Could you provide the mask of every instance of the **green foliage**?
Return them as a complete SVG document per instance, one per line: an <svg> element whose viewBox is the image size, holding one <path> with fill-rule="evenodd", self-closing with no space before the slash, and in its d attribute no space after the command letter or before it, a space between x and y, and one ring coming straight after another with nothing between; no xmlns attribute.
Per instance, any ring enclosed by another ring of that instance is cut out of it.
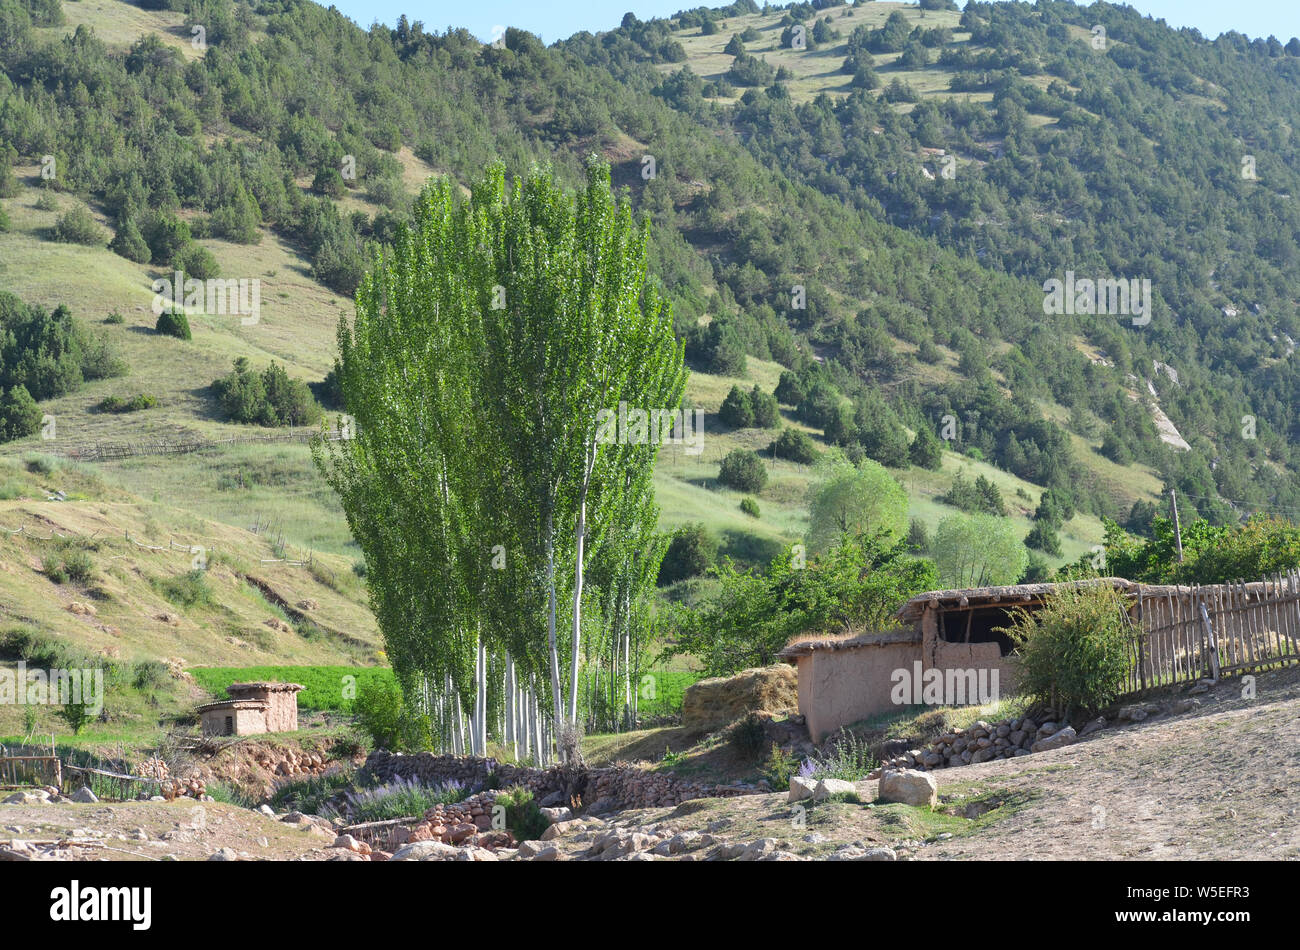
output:
<svg viewBox="0 0 1300 950"><path fill-rule="evenodd" d="M801 464L813 464L821 456L811 438L801 430L785 427L767 449L776 457Z"/></svg>
<svg viewBox="0 0 1300 950"><path fill-rule="evenodd" d="M865 458L855 465L842 459L828 458L817 467L815 480L809 490L809 546L814 551L823 551L841 543L843 539L887 533L895 539L901 538L907 529L907 494L900 484L878 463Z"/></svg>
<svg viewBox="0 0 1300 950"><path fill-rule="evenodd" d="M936 585L932 563L909 556L902 544L880 537L848 539L836 547L805 562L802 551L789 547L762 572L739 572L728 558L713 570L719 583L695 607L680 609L674 619L675 636L663 656L692 655L700 660L707 676L728 675L747 668L768 665L792 637L841 631L850 628L885 629L894 624L893 615L899 603Z"/></svg>
<svg viewBox="0 0 1300 950"><path fill-rule="evenodd" d="M942 501L967 513L982 513L1005 517L1007 512L1000 491L994 483L983 475L977 475L974 483L967 482L963 472L957 472L948 493L941 497Z"/></svg>
<svg viewBox="0 0 1300 950"><path fill-rule="evenodd" d="M109 248L121 256L136 263L147 264L152 260L152 253L137 225L133 219L128 218L118 229L113 239L109 244Z"/></svg>
<svg viewBox="0 0 1300 950"><path fill-rule="evenodd" d="M756 500L750 497L746 497L740 501L740 510L751 517L760 518L760 508Z"/></svg>
<svg viewBox="0 0 1300 950"><path fill-rule="evenodd" d="M176 309L168 309L159 314L155 327L157 333L189 341L192 337L191 330L186 313L182 310Z"/></svg>
<svg viewBox="0 0 1300 950"><path fill-rule="evenodd" d="M769 754L762 771L762 776L774 790L788 789L791 776L795 773L798 761L792 753L783 752L778 744L772 742Z"/></svg>
<svg viewBox="0 0 1300 950"><path fill-rule="evenodd" d="M220 267L211 252L199 245L191 243L178 251L172 258L172 266L194 279L204 281L220 276Z"/></svg>
<svg viewBox="0 0 1300 950"><path fill-rule="evenodd" d="M91 246L103 246L105 236L103 230L86 208L78 203L60 217L54 228L54 239L59 242L80 244Z"/></svg>
<svg viewBox="0 0 1300 950"><path fill-rule="evenodd" d="M93 720L93 715L91 711L91 704L85 702L65 704L56 711L56 715L65 722L74 735L79 734L81 730Z"/></svg>
<svg viewBox="0 0 1300 950"><path fill-rule="evenodd" d="M718 481L722 484L741 492L758 493L767 482L768 474L765 466L757 454L752 451L744 449L734 449L723 458L719 468Z"/></svg>
<svg viewBox="0 0 1300 950"><path fill-rule="evenodd" d="M406 711L401 690L394 679L377 680L369 680L359 685L353 709L359 726L370 738L375 748L399 750L408 731Z"/></svg>
<svg viewBox="0 0 1300 950"><path fill-rule="evenodd" d="M909 459L914 466L935 471L940 470L942 462L943 444L928 426L923 425L918 428L916 435L909 447Z"/></svg>
<svg viewBox="0 0 1300 950"><path fill-rule="evenodd" d="M188 670L194 677L196 683L215 697L224 698L226 687L233 683L258 681L293 682L305 687L297 696L299 709L353 713L355 699L366 685L373 682L393 683L393 670L384 667L326 666L255 666L251 667L196 667Z"/></svg>
<svg viewBox="0 0 1300 950"><path fill-rule="evenodd" d="M1215 584L1246 580L1258 580L1274 573L1300 568L1300 527L1282 518L1255 516L1243 524L1216 526L1202 519L1182 522L1183 561L1179 563L1173 521L1155 515L1150 522L1151 538L1134 538L1113 522L1105 522L1105 552L1107 573L1146 583Z"/></svg>
<svg viewBox="0 0 1300 950"><path fill-rule="evenodd" d="M506 827L518 841L538 840L551 823L542 812L531 791L522 787L515 787L498 793L493 805L504 808L504 815Z"/></svg>
<svg viewBox="0 0 1300 950"><path fill-rule="evenodd" d="M97 411L109 413L128 413L153 408L157 403L156 397L148 394L137 394L125 399L115 396L106 397L95 407Z"/></svg>
<svg viewBox="0 0 1300 950"><path fill-rule="evenodd" d="M42 412L23 384L18 384L0 394L0 442L9 441L33 434L40 428Z"/></svg>
<svg viewBox="0 0 1300 950"><path fill-rule="evenodd" d="M957 589L1012 584L1022 575L1028 560L1028 554L1010 519L987 514L957 514L943 519L935 529L930 548L941 580L945 586Z"/></svg>
<svg viewBox="0 0 1300 950"><path fill-rule="evenodd" d="M38 307L26 305L11 295L0 292L0 394L0 419L7 419L6 430L23 427L32 417L32 400L38 401L74 392L87 380L119 375L126 369L105 342L95 337L62 305L48 312Z"/></svg>
<svg viewBox="0 0 1300 950"><path fill-rule="evenodd" d="M307 426L319 422L323 412L306 382L290 378L280 364L273 362L260 373L253 371L246 358L235 359L234 372L214 382L213 386L222 414L231 421L270 427L281 426Z"/></svg>
<svg viewBox="0 0 1300 950"><path fill-rule="evenodd" d="M1015 608L1013 624L1004 630L1016 644L1017 688L1066 716L1095 713L1117 697L1131 665L1129 656L1132 627L1126 611L1128 605L1124 596L1108 583L1084 583L1059 587L1036 611Z"/></svg>
<svg viewBox="0 0 1300 950"><path fill-rule="evenodd" d="M800 774L815 779L835 779L853 782L863 781L878 765L867 742L851 732L844 730L827 739L820 750L804 762L800 769Z"/></svg>
<svg viewBox="0 0 1300 950"><path fill-rule="evenodd" d="M719 411L719 417L724 424L733 428L744 428L751 427L755 424L753 408L749 393L738 386L732 386Z"/></svg>
<svg viewBox="0 0 1300 950"><path fill-rule="evenodd" d="M717 558L717 542L702 524L697 523L684 526L674 531L660 566L657 581L661 587L684 579L703 575L713 566Z"/></svg>
<svg viewBox="0 0 1300 950"><path fill-rule="evenodd" d="M207 581L205 571L195 569L177 577L151 578L150 583L158 593L174 605L186 609L211 606L214 602L212 590Z"/></svg>

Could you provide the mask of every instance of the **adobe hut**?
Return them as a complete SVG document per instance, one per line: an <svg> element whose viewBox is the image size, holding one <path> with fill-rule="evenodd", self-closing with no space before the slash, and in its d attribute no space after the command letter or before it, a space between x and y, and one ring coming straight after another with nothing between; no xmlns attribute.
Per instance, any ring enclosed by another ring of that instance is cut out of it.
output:
<svg viewBox="0 0 1300 950"><path fill-rule="evenodd" d="M904 603L896 614L901 629L835 638L818 637L794 641L778 655L798 668L799 712L806 717L810 735L817 743L842 726L899 708L891 693L900 673L918 680L928 671L940 670L949 682L967 685L958 672L968 677L973 670L984 684L996 680L1000 695L1014 693L1014 674L1009 656L1014 647L1007 635L999 630L1013 624L1015 608L1034 611L1059 584L1043 583L959 590L940 590L921 594ZM1139 585L1118 577L1079 583L1107 583L1135 596Z"/></svg>
<svg viewBox="0 0 1300 950"><path fill-rule="evenodd" d="M203 735L230 735L237 736L276 732L295 732L298 727L296 694L305 687L299 684L275 682L232 683L226 690L231 699L198 706Z"/></svg>

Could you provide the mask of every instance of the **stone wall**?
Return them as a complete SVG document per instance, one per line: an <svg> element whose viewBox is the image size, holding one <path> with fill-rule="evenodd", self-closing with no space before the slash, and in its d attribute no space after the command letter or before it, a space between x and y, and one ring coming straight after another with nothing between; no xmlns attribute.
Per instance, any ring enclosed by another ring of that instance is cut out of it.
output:
<svg viewBox="0 0 1300 950"><path fill-rule="evenodd" d="M571 771L558 766L544 770L499 763L495 759L421 753L413 755L375 751L366 759L366 768L381 781L415 778L429 785L453 780L464 784L468 790L485 787L491 777L497 788L522 786L530 790L540 802L554 795L566 796L575 789L580 795L584 809L592 813L647 807L669 807L691 799L755 794L763 790L752 786L724 785L686 781L665 773L654 772L632 766L622 766Z"/></svg>

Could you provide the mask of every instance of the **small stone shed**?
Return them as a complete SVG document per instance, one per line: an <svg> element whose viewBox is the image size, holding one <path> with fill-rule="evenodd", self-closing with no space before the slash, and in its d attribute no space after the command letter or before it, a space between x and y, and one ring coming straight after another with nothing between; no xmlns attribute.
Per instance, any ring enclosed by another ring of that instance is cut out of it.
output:
<svg viewBox="0 0 1300 950"><path fill-rule="evenodd" d="M1009 638L997 629L1012 625L1016 607L1031 611L1042 605L1045 597L1062 584L1043 583L959 590L939 590L921 594L907 601L897 612L900 629L834 638L810 638L789 643L778 656L797 667L799 712L806 717L810 735L817 743L841 727L897 708L891 696L896 670L911 674L919 662L922 675L929 670L997 671L999 690L1004 695L1014 692L1014 670L1009 656L1014 648ZM1135 596L1139 585L1118 577L1076 583L1109 584Z"/></svg>
<svg viewBox="0 0 1300 950"><path fill-rule="evenodd" d="M230 699L198 706L203 735L251 735L272 732L290 732L298 729L297 693L306 687L298 684L278 682L233 683L226 688Z"/></svg>

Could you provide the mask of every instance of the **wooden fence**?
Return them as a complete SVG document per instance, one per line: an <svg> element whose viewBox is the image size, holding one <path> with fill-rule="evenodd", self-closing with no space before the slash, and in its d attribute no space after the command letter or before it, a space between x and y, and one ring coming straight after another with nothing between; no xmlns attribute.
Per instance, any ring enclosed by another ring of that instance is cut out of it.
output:
<svg viewBox="0 0 1300 950"><path fill-rule="evenodd" d="M1300 572L1289 571L1261 581L1199 586L1140 586L1134 608L1134 635L1130 642L1132 665L1125 691L1139 692L1156 687L1269 668L1300 662Z"/></svg>

